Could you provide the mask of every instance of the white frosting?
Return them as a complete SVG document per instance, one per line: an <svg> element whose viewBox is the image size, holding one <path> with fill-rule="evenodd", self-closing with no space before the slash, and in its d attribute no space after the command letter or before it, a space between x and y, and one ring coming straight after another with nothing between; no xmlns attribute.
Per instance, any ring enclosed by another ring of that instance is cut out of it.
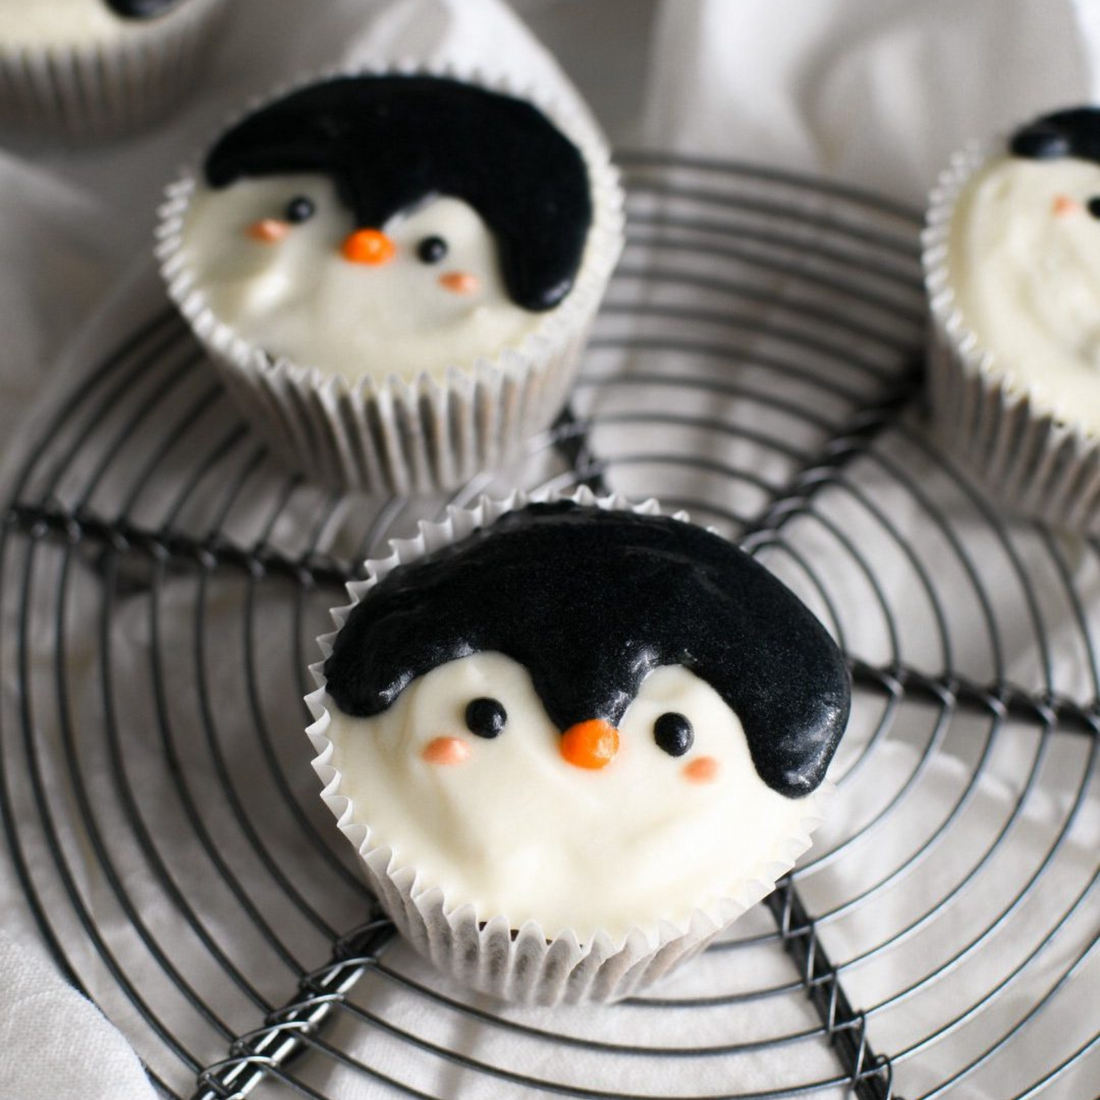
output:
<svg viewBox="0 0 1100 1100"><path fill-rule="evenodd" d="M449 910L470 903L481 921L504 915L515 929L533 918L550 938L572 929L583 943L600 929L619 937L635 926L650 930L663 920L681 922L718 898L733 896L747 880L773 881L768 864L781 857L786 839L804 837L815 799L789 799L769 789L756 774L740 721L711 687L680 666L660 667L647 677L620 724L620 751L606 767L592 772L570 764L560 754L561 735L548 718L525 668L500 653L481 653L442 665L410 684L387 711L371 719L350 718L325 699L332 720L325 732L335 748L332 763L342 775L340 790L352 800L352 819L370 827L372 847L391 846L396 866L412 866L418 873L418 891L441 887ZM686 715L694 728L694 743L688 754L674 758L654 743L653 722L669 711ZM464 725L465 706L478 696L499 699L508 715L503 732L492 740L475 736ZM462 763L427 763L421 751L436 738L456 738L470 751ZM717 764L713 781L692 781L684 771L705 756Z"/></svg>
<svg viewBox="0 0 1100 1100"><path fill-rule="evenodd" d="M991 355L989 368L1006 375L1014 388L1029 392L1035 402L1061 419L1100 434L1100 221L1087 210L1089 200L1100 195L1100 165L1068 157L1045 161L1005 156L982 169L966 186L952 218L947 265L956 305L966 326Z"/></svg>
<svg viewBox="0 0 1100 1100"><path fill-rule="evenodd" d="M525 310L510 301L501 279L495 241L479 215L466 203L454 197L438 197L380 227L397 247L393 259L378 265L351 262L342 256L342 244L355 227L351 211L338 200L333 183L323 175L299 174L238 181L220 190L198 183L183 227L182 248L185 260L214 315L248 342L293 362L354 379L364 375L412 377L423 371L440 377L449 366L468 367L480 356L494 356L507 347L517 346L538 327L544 315ZM282 238L273 242L256 240L248 228L263 219L281 220L290 199L306 196L315 204L315 212L305 223L287 224ZM447 242L447 255L437 263L424 263L416 253L419 242L435 235ZM442 275L473 275L477 289L457 292L440 282Z"/></svg>
<svg viewBox="0 0 1100 1100"><path fill-rule="evenodd" d="M129 19L120 17L101 0L0 0L0 38L6 45L25 46L47 46L53 44L75 44L92 41L103 42L139 33L154 23L161 23L172 15L176 7L153 19Z"/></svg>

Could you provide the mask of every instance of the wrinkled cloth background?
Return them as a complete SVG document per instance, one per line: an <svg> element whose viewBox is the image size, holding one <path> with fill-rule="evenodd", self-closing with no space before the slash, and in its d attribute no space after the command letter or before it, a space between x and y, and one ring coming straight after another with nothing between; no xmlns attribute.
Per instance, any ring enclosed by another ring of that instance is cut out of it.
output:
<svg viewBox="0 0 1100 1100"><path fill-rule="evenodd" d="M163 186L247 100L299 74L379 58L443 60L512 73L519 82L556 82L555 56L617 145L706 154L822 174L920 206L935 173L967 138L997 132L1040 111L1094 99L1100 91L1100 5L1093 0L764 0L515 0L512 9L494 0L233 0L224 39L188 101L150 131L110 144L75 149L15 134L0 134L0 329L5 335L0 374L0 470L12 471L22 452L20 433L33 430L37 411L64 382L68 349L77 335L147 267L156 206ZM35 934L3 851L0 859L0 1100L34 1097L135 1100L155 1094L120 1033L56 974Z"/></svg>

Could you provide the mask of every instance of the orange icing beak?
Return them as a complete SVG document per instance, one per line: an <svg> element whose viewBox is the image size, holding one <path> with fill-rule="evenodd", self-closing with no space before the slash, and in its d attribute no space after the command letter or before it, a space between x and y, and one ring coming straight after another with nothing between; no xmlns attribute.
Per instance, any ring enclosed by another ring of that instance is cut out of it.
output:
<svg viewBox="0 0 1100 1100"><path fill-rule="evenodd" d="M341 251L344 258L350 262L377 266L384 264L393 259L396 253L396 247L392 239L378 229L359 229L352 233L344 240Z"/></svg>
<svg viewBox="0 0 1100 1100"><path fill-rule="evenodd" d="M257 221L248 226L245 231L248 236L263 243L275 243L282 240L290 230L290 226L287 222L276 219L266 218Z"/></svg>
<svg viewBox="0 0 1100 1100"><path fill-rule="evenodd" d="M445 273L439 277L438 282L446 289L454 293L465 295L477 292L480 286L480 281L476 275L466 272L453 271Z"/></svg>
<svg viewBox="0 0 1100 1100"><path fill-rule="evenodd" d="M421 751L421 757L428 763L447 766L451 766L463 763L471 756L470 746L464 741L458 738L445 736L440 736L431 740Z"/></svg>
<svg viewBox="0 0 1100 1100"><path fill-rule="evenodd" d="M584 769L595 770L605 767L613 760L619 750L619 732L607 722L599 719L592 719L575 724L565 731L561 740L560 750L564 759L571 764Z"/></svg>

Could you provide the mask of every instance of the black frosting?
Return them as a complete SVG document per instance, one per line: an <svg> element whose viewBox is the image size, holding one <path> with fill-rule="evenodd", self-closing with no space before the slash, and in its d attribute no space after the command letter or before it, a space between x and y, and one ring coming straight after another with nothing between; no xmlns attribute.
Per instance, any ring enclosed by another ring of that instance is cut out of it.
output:
<svg viewBox="0 0 1100 1100"><path fill-rule="evenodd" d="M1013 155L1035 159L1051 159L1063 157L1073 157L1100 163L1100 108L1081 107L1056 112L1042 117L1019 129L1011 138L1010 149Z"/></svg>
<svg viewBox="0 0 1100 1100"><path fill-rule="evenodd" d="M592 214L587 172L580 151L531 104L450 79L394 75L341 77L300 89L258 110L222 136L206 158L206 176L212 187L226 186L241 176L263 176L296 172L321 172L331 177L360 228L380 228L388 218L439 194L461 198L477 210L496 237L504 281L511 298L524 309L539 311L555 307L570 290L580 264Z"/></svg>
<svg viewBox="0 0 1100 1100"><path fill-rule="evenodd" d="M617 725L646 675L658 666L682 664L712 686L741 719L757 773L770 788L790 797L804 796L820 784L849 716L850 686L842 655L817 619L783 584L731 543L703 529L668 518L605 511L564 502L515 510L470 537L392 571L352 610L325 665L328 692L343 713L367 717L383 712L413 679L450 660L483 651L501 651L526 667L551 720L561 729L597 717Z"/></svg>
<svg viewBox="0 0 1100 1100"><path fill-rule="evenodd" d="M179 4L183 0L103 0L114 13L122 18L133 19L149 19L154 18L164 13L170 8Z"/></svg>

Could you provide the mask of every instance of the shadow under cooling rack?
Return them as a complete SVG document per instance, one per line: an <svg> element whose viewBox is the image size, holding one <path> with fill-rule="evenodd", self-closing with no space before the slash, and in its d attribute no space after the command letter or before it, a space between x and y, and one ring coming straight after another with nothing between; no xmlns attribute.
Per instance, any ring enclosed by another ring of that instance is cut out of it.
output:
<svg viewBox="0 0 1100 1100"><path fill-rule="evenodd" d="M0 562L2 713L0 813L26 901L64 973L119 1025L166 1096L525 1097L941 1096L1095 1096L1100 1088L1097 724L1100 557L1096 544L1001 518L937 450L919 415L919 368L924 315L914 214L872 197L742 165L627 156L629 238L569 409L517 468L481 478L446 499L390 500L334 495L282 472L239 421L182 323L162 305L120 324L113 344L96 351L36 443L6 509ZM839 787L832 814L802 864L701 959L645 996L614 1007L538 1010L507 1007L445 983L399 941L365 889L318 793L302 728L316 638L362 560L453 501L580 484L661 500L740 543L792 586L832 630L848 653L856 690L852 722L830 774Z"/></svg>

